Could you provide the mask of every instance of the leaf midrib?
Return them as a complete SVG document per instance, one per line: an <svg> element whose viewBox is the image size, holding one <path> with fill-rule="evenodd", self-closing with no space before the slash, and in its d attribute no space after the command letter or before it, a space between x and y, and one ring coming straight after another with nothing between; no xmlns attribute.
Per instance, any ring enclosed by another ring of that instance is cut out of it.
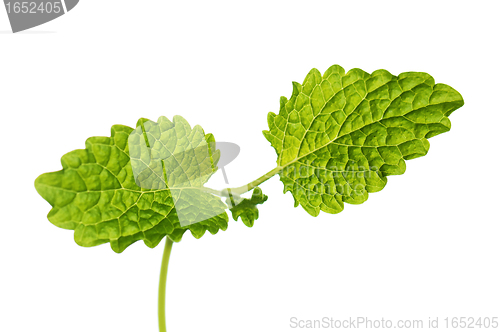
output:
<svg viewBox="0 0 500 332"><path fill-rule="evenodd" d="M280 170L295 163L302 159L307 157L317 151L331 144L336 144L346 146L354 146L363 147L365 146L343 144L339 143L335 143L335 140L346 135L350 134L355 131L352 131L341 136L337 136L328 142L318 148L315 149L302 156L298 157L299 152L300 154L300 149L304 141L304 139L307 133L316 119L322 112L326 106L326 104L346 88L350 86L359 81L358 80L342 88L325 102L321 109L316 116L314 116L302 139L299 147L297 153L297 157L291 161L284 165L277 166ZM402 92L392 99L389 104L384 111L383 115L389 106L399 97L405 92L411 90L404 90L400 85L398 80L396 80ZM367 93L365 93L360 102L354 107L353 112L357 109L361 103L365 100ZM382 115L382 119L373 122L365 125L355 130L360 130L364 128L369 125L373 124L377 122L381 122L379 121L385 118ZM344 121L340 126L338 133L340 133L348 117L351 113L347 115ZM322 81L313 88L313 91L317 86L321 86L321 82L327 80L322 78ZM371 92L375 91L383 86L387 85L390 81L372 91ZM366 91L368 91L365 80L362 81L365 85ZM434 87L438 84L434 84L431 88L432 88L434 92ZM441 120L446 117L443 113ZM416 108L418 109L412 110L412 112L420 109L422 108ZM430 105L436 105L429 103L426 107ZM396 145L386 145L389 146L398 146ZM398 76L391 75L393 76L393 78ZM310 100L311 98L309 95L308 97ZM406 114L401 116L405 117ZM418 85L425 83L423 82ZM302 89L304 87L301 85ZM359 93L359 91L355 90ZM302 91L299 93L303 93ZM323 90L322 93L324 95ZM287 123L288 125L288 118Z"/></svg>
<svg viewBox="0 0 500 332"><path fill-rule="evenodd" d="M299 147L297 151L297 157L285 165L278 167L284 168L302 159L334 142L335 140L339 138L338 133L336 137L324 145L316 149L311 151L305 155L298 157L301 148L305 137L307 133L318 116L321 114L328 103L331 100L346 88L352 85L357 81L352 83L344 87L344 85L337 93L333 94L328 100L327 99L321 109L316 116L313 116L313 119L308 127L305 131L304 135L300 143ZM328 80L322 77L320 84L316 84L314 88L311 90L311 94L314 89L318 86L320 86L322 82ZM365 101L366 93L365 93L360 102L353 110L353 113L364 99ZM348 117L347 114L344 122L340 125L339 134ZM363 79L363 81L366 89L366 83ZM324 97L323 89L321 91ZM299 95L304 92L300 91ZM304 87L301 85L302 91ZM342 79L340 84L343 84ZM286 127L285 129L285 136L286 134ZM328 76L329 78L333 73ZM311 100L310 96L307 97ZM342 110L345 115L344 109ZM288 118L287 120L287 126L288 124ZM394 101L397 97L393 99ZM357 90L355 86L356 92ZM295 105L294 108L295 111ZM311 108L312 111L312 105Z"/></svg>

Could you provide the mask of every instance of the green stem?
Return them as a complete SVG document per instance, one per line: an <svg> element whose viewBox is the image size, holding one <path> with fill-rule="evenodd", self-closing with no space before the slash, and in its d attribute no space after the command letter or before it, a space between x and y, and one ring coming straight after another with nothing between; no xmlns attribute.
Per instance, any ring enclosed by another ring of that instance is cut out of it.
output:
<svg viewBox="0 0 500 332"><path fill-rule="evenodd" d="M167 276L169 260L173 244L173 242L167 235L162 261L159 286L158 309L159 331L162 332L167 332L166 326L165 311L166 287ZM255 180L243 186L235 188L227 188L221 191L216 190L204 187L205 191L216 195L225 197L238 196L252 190L275 175L284 168L282 167L276 167L276 168L267 173Z"/></svg>
<svg viewBox="0 0 500 332"><path fill-rule="evenodd" d="M166 332L165 305L166 285L168 268L169 260L172 248L173 242L167 235L166 240L165 247L163 255L161 269L159 286L158 307L159 332Z"/></svg>
<svg viewBox="0 0 500 332"><path fill-rule="evenodd" d="M240 195L247 192L252 190L256 187L262 183L266 181L282 170L282 167L277 167L272 170L255 180L243 186L235 188L228 188L223 190L222 192L230 193L234 195Z"/></svg>
<svg viewBox="0 0 500 332"><path fill-rule="evenodd" d="M231 195L238 196L242 194L252 190L256 187L262 183L266 181L281 171L284 167L277 167L255 180L243 186L234 188L227 188L221 191L216 190L209 188L204 187L205 191L219 196L230 197Z"/></svg>

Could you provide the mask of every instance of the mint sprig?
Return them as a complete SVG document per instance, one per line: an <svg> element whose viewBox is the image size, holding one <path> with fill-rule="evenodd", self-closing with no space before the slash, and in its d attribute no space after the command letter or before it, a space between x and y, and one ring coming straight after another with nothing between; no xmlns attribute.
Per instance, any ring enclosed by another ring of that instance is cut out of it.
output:
<svg viewBox="0 0 500 332"><path fill-rule="evenodd" d="M335 65L322 74L316 69L311 70L302 84L294 82L291 98L281 97L279 113L268 114L269 128L262 133L277 152L277 167L244 186L219 190L208 188L204 185L217 169L220 152L215 147L215 137L205 133L200 126L191 127L183 117L175 116L172 121L163 116L156 122L140 118L135 129L121 125L112 126L110 137L91 137L86 141L85 148L69 152L61 158L62 170L40 175L35 182L36 191L53 206L47 217L56 226L74 231L75 242L85 248L109 242L115 252L120 253L133 243L140 240L153 249L166 236L165 250L161 269L158 307L160 332L166 332L164 304L168 264L173 242L179 242L188 229L195 238L201 238L208 231L213 234L228 228L228 209L235 221L239 219L250 228L259 217L258 206L266 201L267 197L258 186L278 173L285 192L290 191L295 199L295 206L301 205L311 216L317 216L321 211L334 214L343 211L344 203L359 204L368 199L368 194L382 190L387 183L387 176L404 174L407 160L426 155L429 149L429 138L450 130L451 123L448 117L464 104L462 96L447 84L436 84L428 73L408 72L395 76L382 69L369 74L357 68L346 73L342 67ZM253 190L251 198L244 198L240 195Z"/></svg>

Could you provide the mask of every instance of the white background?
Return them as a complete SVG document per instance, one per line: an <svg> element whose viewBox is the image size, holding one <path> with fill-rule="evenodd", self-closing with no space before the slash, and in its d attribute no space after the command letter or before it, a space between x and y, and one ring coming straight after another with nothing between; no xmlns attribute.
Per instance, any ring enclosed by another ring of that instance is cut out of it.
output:
<svg viewBox="0 0 500 332"><path fill-rule="evenodd" d="M293 81L301 82L313 66L323 72L331 65L340 64L347 70L357 67L369 72L382 68L396 74L407 71L426 71L438 82L449 84L462 94L466 105L451 115L452 131L431 139L428 156L407 162L406 175L389 177L387 187L360 206L347 205L342 214L311 217L300 207L294 209L291 194L282 195L283 186L277 176L261 186L270 199L260 209L260 218L252 230L232 220L228 230L196 240L187 232L182 242L174 245L169 272L167 295L167 322L169 332L196 331L292 331L289 318L311 319L365 316L372 319L421 319L463 316L500 316L498 129L499 26L497 1L406 1L163 1L83 0L70 13L54 21L20 34L11 34L6 12L0 6L0 74L1 150L0 331L100 332L105 331L157 331L157 287L163 244L152 250L139 242L117 255L106 245L84 249L73 242L73 232L56 228L45 218L51 207L36 193L33 183L38 174L61 169L60 156L83 146L89 136L109 136L112 124L135 125L137 118L182 115L192 124L199 124L221 141L233 141L242 147L240 156L226 168L232 186L245 184L275 167L276 153L263 136L268 111L278 112L280 95L291 95Z"/></svg>

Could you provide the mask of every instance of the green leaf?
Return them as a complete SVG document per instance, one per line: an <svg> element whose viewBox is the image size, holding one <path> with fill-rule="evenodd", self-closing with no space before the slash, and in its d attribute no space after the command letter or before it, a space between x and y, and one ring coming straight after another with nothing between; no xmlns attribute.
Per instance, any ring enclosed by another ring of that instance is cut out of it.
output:
<svg viewBox="0 0 500 332"><path fill-rule="evenodd" d="M161 117L156 124L146 119L140 119L135 130L126 126L116 125L111 128L111 137L91 137L86 142L86 148L69 152L61 158L63 170L40 175L35 182L36 191L49 202L52 208L48 215L49 221L61 228L75 230L74 237L77 244L88 247L110 242L112 249L116 252L121 252L134 242L142 239L148 247L156 247L166 234L176 242L180 241L185 231L189 229L195 238L201 238L206 231L215 234L221 229L226 231L228 224L228 217L225 211L227 207L217 196L204 192L200 188L215 170L220 152L211 149L215 141L212 134L205 135L202 128L197 126L192 129L182 117L176 115L171 123L167 118ZM171 187L166 185L165 177L156 175L159 165L163 176L177 174L179 180ZM167 153L161 149L161 142L173 152L169 155L164 155L165 160L154 156L159 152ZM197 223L182 226L179 220L179 210L183 216ZM144 168L134 169L132 162L144 162L144 158L149 161ZM156 144L154 148L141 149L141 142ZM223 211L216 215L212 215L201 221L208 211ZM194 163L187 157L199 157L198 164ZM177 165L172 159L182 156ZM156 132L145 130L145 127L155 128ZM210 172L206 172L206 164L210 165ZM131 160L130 153L138 158ZM148 181L147 172L153 181ZM180 194L185 190L188 194Z"/></svg>
<svg viewBox="0 0 500 332"><path fill-rule="evenodd" d="M207 192L203 186L217 169L216 165L220 156L220 151L216 150L213 135L206 135L200 126L196 126L192 129L186 121L180 117L174 118L174 124L164 117L160 117L157 123L144 119L140 119L140 126L130 134L128 141L132 167L136 184L142 188L159 190L168 188L172 195L180 225L184 226L209 219L214 216L225 213L226 206L218 198Z"/></svg>
<svg viewBox="0 0 500 332"><path fill-rule="evenodd" d="M268 117L269 131L263 131L264 135L278 153L277 165L280 170L280 178L284 185L284 192L290 191L295 199L295 206L301 205L310 215L317 216L320 212L337 213L343 211L344 203L359 204L367 200L369 193L380 191L386 184L388 175L404 174L406 167L405 160L424 156L429 148L428 138L449 131L451 126L448 116L464 104L462 97L457 91L445 84L436 84L429 74L418 72L409 72L394 76L384 69L369 74L359 69L352 69L347 74L341 66L333 65L322 76L317 69L310 70L302 85L294 81L291 99L281 97L279 114L269 113Z"/></svg>
<svg viewBox="0 0 500 332"><path fill-rule="evenodd" d="M263 204L268 198L268 196L264 195L262 191L258 186L254 190L250 199L239 197L231 196L226 200L226 204L230 207L230 211L232 212L232 216L235 221L237 221L239 216L243 223L248 227L253 227L255 220L257 220L259 216L259 212L257 206L259 204Z"/></svg>

